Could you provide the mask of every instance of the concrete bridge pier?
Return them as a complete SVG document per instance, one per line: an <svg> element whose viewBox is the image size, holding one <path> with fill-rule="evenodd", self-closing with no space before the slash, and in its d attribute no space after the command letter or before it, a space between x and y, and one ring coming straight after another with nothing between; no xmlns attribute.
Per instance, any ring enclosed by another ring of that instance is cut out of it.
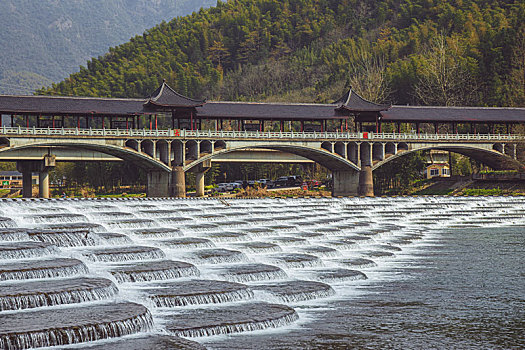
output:
<svg viewBox="0 0 525 350"><path fill-rule="evenodd" d="M196 196L199 197L203 197L205 194L205 172L198 172L194 175L196 175Z"/></svg>
<svg viewBox="0 0 525 350"><path fill-rule="evenodd" d="M373 183L372 167L373 163L373 145L367 142L361 144L360 151L361 169L359 173L359 178L358 195L363 196L374 196ZM376 148L381 152L382 145L380 144ZM384 153L383 156L384 159Z"/></svg>
<svg viewBox="0 0 525 350"><path fill-rule="evenodd" d="M25 161L17 161L17 170L22 173L22 194L23 198L32 198L32 173L39 173L39 198L50 198L49 183L49 170L56 165L56 160L54 155L45 155L43 160Z"/></svg>
<svg viewBox="0 0 525 350"><path fill-rule="evenodd" d="M373 182L372 167L369 165L364 165L366 166L362 166L361 171L359 171L359 178L358 195L363 196L367 196L371 197L374 196L374 187Z"/></svg>
<svg viewBox="0 0 525 350"><path fill-rule="evenodd" d="M50 197L49 186L49 172L46 168L46 170L42 170L39 174L39 197L42 198L48 198Z"/></svg>
<svg viewBox="0 0 525 350"><path fill-rule="evenodd" d="M147 175L147 187L146 191L147 197L169 197L169 185L170 173L165 171L150 171Z"/></svg>
<svg viewBox="0 0 525 350"><path fill-rule="evenodd" d="M186 197L185 173L182 166L174 166L171 173L170 194L171 197Z"/></svg>
<svg viewBox="0 0 525 350"><path fill-rule="evenodd" d="M31 198L32 196L32 169L23 162L17 162L17 167L18 171L22 173L22 197L25 198Z"/></svg>
<svg viewBox="0 0 525 350"><path fill-rule="evenodd" d="M205 161L199 165L195 171L196 179L196 197L204 197L205 193L205 174L211 167L211 160L207 160Z"/></svg>
<svg viewBox="0 0 525 350"><path fill-rule="evenodd" d="M358 188L359 172L355 171L333 171L332 174L333 183L332 194L334 196L354 196L358 194Z"/></svg>

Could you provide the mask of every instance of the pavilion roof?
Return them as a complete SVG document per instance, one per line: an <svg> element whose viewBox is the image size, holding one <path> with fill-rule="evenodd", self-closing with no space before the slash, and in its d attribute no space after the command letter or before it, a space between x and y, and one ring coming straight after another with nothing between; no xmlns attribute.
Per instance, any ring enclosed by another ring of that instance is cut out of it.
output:
<svg viewBox="0 0 525 350"><path fill-rule="evenodd" d="M181 108L179 107L192 108L204 105L205 101L201 100L197 100L189 98L178 93L174 90L164 81L158 89L153 92L146 104L152 104L158 106L172 108Z"/></svg>
<svg viewBox="0 0 525 350"><path fill-rule="evenodd" d="M390 109L380 112L382 121L387 122L450 122L467 123L474 122L485 123L489 122L498 123L516 123L525 122L525 108L480 107L452 107L430 106L392 106Z"/></svg>
<svg viewBox="0 0 525 350"><path fill-rule="evenodd" d="M348 111L353 112L378 112L386 110L391 106L387 105L383 105L371 102L363 98L350 88L349 91L338 100L334 103L339 105L339 109Z"/></svg>
<svg viewBox="0 0 525 350"><path fill-rule="evenodd" d="M24 96L0 95L0 114L84 116L88 115L111 116L123 116L153 114L168 110L185 111L194 111L194 117L204 119L289 120L338 120L353 115L357 121L374 122L379 119L384 122L432 122L525 123L525 108L460 107L404 106L389 106L373 103L362 98L351 89L339 100L331 104L234 102L218 101L207 102L188 98L176 92L164 82L149 98L140 99L48 96ZM187 114L182 113L175 116L187 118Z"/></svg>
<svg viewBox="0 0 525 350"><path fill-rule="evenodd" d="M145 99L100 98L88 97L41 96L22 96L0 95L0 114L59 115L79 115L83 116L88 115L132 115L148 113L144 108Z"/></svg>

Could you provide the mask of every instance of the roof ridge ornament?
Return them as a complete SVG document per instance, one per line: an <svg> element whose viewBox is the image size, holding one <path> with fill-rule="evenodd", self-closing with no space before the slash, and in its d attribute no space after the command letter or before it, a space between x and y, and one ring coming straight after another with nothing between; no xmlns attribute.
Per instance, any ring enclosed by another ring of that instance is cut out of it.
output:
<svg viewBox="0 0 525 350"><path fill-rule="evenodd" d="M190 98L183 95L177 92L167 84L165 78L160 87L155 90L150 96L144 105L153 105L157 107L176 108L193 108L201 106L205 104L205 100L199 100Z"/></svg>
<svg viewBox="0 0 525 350"><path fill-rule="evenodd" d="M378 112L382 111L387 110L392 106L388 105L379 104L369 101L362 97L354 91L351 86L347 93L344 94L341 98L334 102L334 104L338 104L337 110L346 110L352 112Z"/></svg>

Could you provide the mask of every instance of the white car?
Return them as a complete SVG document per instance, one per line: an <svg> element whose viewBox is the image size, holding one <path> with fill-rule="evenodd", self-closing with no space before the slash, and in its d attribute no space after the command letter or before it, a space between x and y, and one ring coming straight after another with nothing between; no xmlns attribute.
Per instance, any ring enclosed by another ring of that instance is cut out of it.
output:
<svg viewBox="0 0 525 350"><path fill-rule="evenodd" d="M270 180L266 179L260 179L257 181L262 187L263 185L263 187L267 185L267 182Z"/></svg>
<svg viewBox="0 0 525 350"><path fill-rule="evenodd" d="M232 190L233 189L242 188L242 183L237 182L233 182L229 184L233 186Z"/></svg>
<svg viewBox="0 0 525 350"><path fill-rule="evenodd" d="M217 191L220 192L225 192L233 190L234 187L233 186L231 183L220 183L218 184L217 185Z"/></svg>

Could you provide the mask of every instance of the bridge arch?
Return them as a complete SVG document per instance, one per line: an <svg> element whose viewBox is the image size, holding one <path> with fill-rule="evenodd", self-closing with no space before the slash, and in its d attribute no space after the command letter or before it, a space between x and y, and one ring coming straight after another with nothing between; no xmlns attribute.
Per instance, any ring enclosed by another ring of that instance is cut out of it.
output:
<svg viewBox="0 0 525 350"><path fill-rule="evenodd" d="M124 147L116 145L100 144L81 142L62 142L58 140L53 142L47 141L9 147L0 148L0 159L3 154L20 150L35 149L39 149L45 147L56 147L70 149L75 149L92 151L96 151L102 153L127 161L134 163L146 170L154 170L166 172L171 172L171 167L159 160L154 158L148 154L137 151L133 146L139 147L135 145L128 144Z"/></svg>
<svg viewBox="0 0 525 350"><path fill-rule="evenodd" d="M296 145L277 144L275 145L259 145L234 147L223 149L219 149L215 148L216 152L211 154L207 154L192 162L183 167L185 171L190 171L204 162L208 160L213 160L213 158L224 154L236 151L241 151L249 149L266 149L286 152L304 157L321 165L332 171L357 171L361 170L358 166L349 160L342 157L323 148L318 148Z"/></svg>
<svg viewBox="0 0 525 350"><path fill-rule="evenodd" d="M431 149L454 152L479 161L497 170L517 169L525 167L519 161L499 151L503 147L495 146L491 149L486 149L474 146L466 145L431 145L424 147L420 147L412 149L405 149L405 147L400 148L398 144L398 152L395 154L375 164L371 170L375 170L384 165L394 160L409 154L420 151L433 150Z"/></svg>

